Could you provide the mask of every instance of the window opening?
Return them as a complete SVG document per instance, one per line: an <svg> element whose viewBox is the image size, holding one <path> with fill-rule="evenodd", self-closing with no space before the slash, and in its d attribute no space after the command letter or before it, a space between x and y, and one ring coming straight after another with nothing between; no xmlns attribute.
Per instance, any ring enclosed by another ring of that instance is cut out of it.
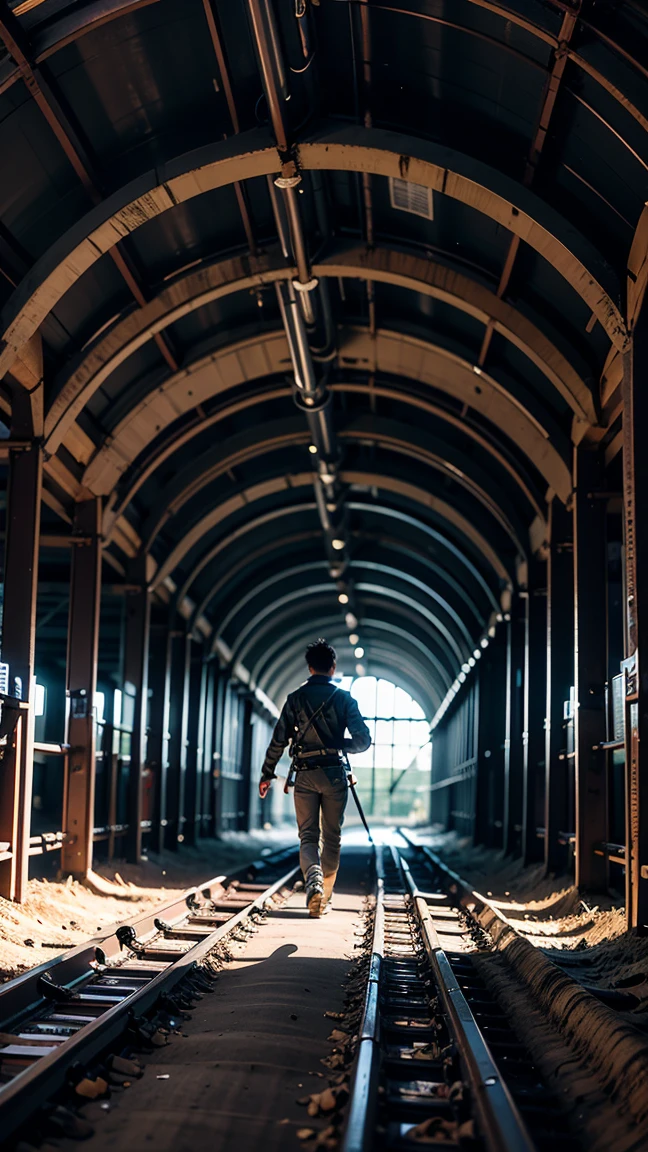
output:
<svg viewBox="0 0 648 1152"><path fill-rule="evenodd" d="M385 822L414 823L428 821L430 808L431 745L429 721L419 703L401 687L385 679L368 676L355 677L341 677L340 686L354 696L371 732L372 746L367 752L352 756L350 762L358 782L357 791L367 815ZM348 808L348 818L354 818L353 805Z"/></svg>

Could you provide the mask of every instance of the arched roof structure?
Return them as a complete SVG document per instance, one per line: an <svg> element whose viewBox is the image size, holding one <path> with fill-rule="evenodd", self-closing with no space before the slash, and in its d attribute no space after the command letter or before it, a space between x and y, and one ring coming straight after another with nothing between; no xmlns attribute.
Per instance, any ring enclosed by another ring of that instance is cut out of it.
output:
<svg viewBox="0 0 648 1152"><path fill-rule="evenodd" d="M400 679L431 711L438 707L460 666L546 544L548 500L571 502L574 446L603 443L611 463L619 447L621 365L648 276L648 13L637 0L455 0L450 8L433 0L308 0L302 5L256 0L32 0L0 4L0 145L7 162L0 188L0 400L7 425L27 408L45 449L45 531L60 531L81 499L102 498L105 555L115 580L128 584L136 557L146 554L152 595L208 634L213 651L245 663L254 682L277 700L299 668L301 647L314 626L344 645L350 613L362 630L369 671ZM304 406L295 406L294 350L280 302L308 267L322 309L307 335L335 438L334 456L314 459ZM277 27L276 92L249 15L271 12ZM339 566L330 559L334 528L347 544ZM284 204L275 178L293 179ZM301 251L290 212L298 212L303 243Z"/></svg>

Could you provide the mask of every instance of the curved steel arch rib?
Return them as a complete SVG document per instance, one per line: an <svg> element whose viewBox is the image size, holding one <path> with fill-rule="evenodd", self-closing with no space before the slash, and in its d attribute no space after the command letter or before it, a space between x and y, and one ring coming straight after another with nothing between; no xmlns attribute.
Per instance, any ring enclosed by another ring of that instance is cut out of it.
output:
<svg viewBox="0 0 648 1152"><path fill-rule="evenodd" d="M408 664L396 650L389 649L377 649L380 653L379 659L372 659L372 667L369 672L370 675L376 675L396 683L407 691L421 706L428 717L433 716L438 706L435 702L436 696L431 690L425 674L415 666ZM276 699L283 699L292 686L299 682L300 662L298 656L293 664L285 670L281 679L277 682Z"/></svg>
<svg viewBox="0 0 648 1152"><path fill-rule="evenodd" d="M190 627L194 626L195 621L202 615L217 596L240 572L261 558L276 555L278 560L284 556L286 547L296 543L302 544L307 540L317 541L321 545L321 530L319 527L312 532L305 532L279 537L250 553L224 572L197 603L193 611ZM396 551L401 557L406 555L414 558L415 562L423 566L433 573L436 579L440 581L459 597L469 610L478 626L483 626L485 619L464 586L453 577L452 571L437 564L424 552L413 548L397 538L379 537L381 549ZM176 602L180 602L187 593L190 584L190 580L183 585ZM370 533L353 532L354 539L360 538L361 541L372 538ZM375 506L371 506L373 512L384 511ZM365 562L359 559L357 563L361 565ZM494 600L493 605L496 609L497 605Z"/></svg>
<svg viewBox="0 0 648 1152"><path fill-rule="evenodd" d="M464 553L450 540L445 537L434 528L401 511L382 507L378 508L374 505L351 500L346 503L350 509L363 512L378 511L384 516L400 521L404 521L442 545L450 551L456 561L467 567L472 576L482 589L495 611L499 610L499 605L483 576Z"/></svg>
<svg viewBox="0 0 648 1152"><path fill-rule="evenodd" d="M102 25L157 1L151 0L87 0L81 8L71 3L53 18L50 13L44 25L36 24L31 34L33 60L39 63ZM590 61L569 45L566 52L569 59L588 75L645 129L648 125L647 119L636 106L628 93L614 83ZM510 6L491 0L468 0L468 2L501 18L506 25L514 24L553 49L560 48L559 38L551 32L513 10ZM482 31L421 12L402 9L402 17L416 18L458 28L466 34L508 52L512 52L529 67L535 69L544 67L531 57L517 51L504 40L486 36ZM9 59L5 63L0 84L0 92L4 92L23 77L20 68ZM613 52L622 57L628 54L607 35L603 38ZM596 37L601 38L601 33L590 21L585 25ZM641 61L629 61L638 67ZM378 3L377 8L384 6Z"/></svg>
<svg viewBox="0 0 648 1152"><path fill-rule="evenodd" d="M438 655L410 630L391 621L370 620L365 625L399 638L393 650L399 652L398 646L405 639L419 655L422 665L427 664L423 672L439 701L444 697L454 678L454 673L439 659ZM284 680L292 679L303 667L303 641L313 634L314 621L311 613L309 620L301 625L301 639L295 639L291 649L296 653L292 667L298 672L284 671ZM326 626L327 635L332 642L338 645L338 655L348 641L338 617L317 617L316 626L317 630ZM264 674L258 685L279 701L279 693L276 688L276 679L282 666L286 670L286 655L273 658L272 669ZM268 644L267 635L270 629L279 627L282 637L286 635L283 629L285 623L289 626L293 618L290 606L279 612L276 621L266 623L260 627L257 637L259 644L265 648ZM417 625L420 633L422 621L409 611L407 618ZM402 609L402 605L396 605L397 609ZM275 678L273 687L271 677Z"/></svg>
<svg viewBox="0 0 648 1152"><path fill-rule="evenodd" d="M256 615L246 622L232 645L233 661L245 662L247 654L259 640L260 635L269 628L278 626L277 616L283 609L294 614L296 605L302 599L307 598L311 606L318 595L327 601L335 592L329 583L305 586L300 593L292 592L265 606ZM392 590L383 589L379 586L365 585L366 590L376 594L380 600L394 601L408 608L416 617L420 627L424 622L447 661L447 667L452 667L457 659L461 665L465 658L460 647L447 629L441 627L437 617L433 613L411 597Z"/></svg>
<svg viewBox="0 0 648 1152"><path fill-rule="evenodd" d="M245 607L278 583L286 583L294 576L323 569L326 573L328 566L325 559L318 561L311 561L285 568L257 584L232 605L217 627L213 640L214 645L236 617ZM357 563L357 569L367 569L372 572L387 575L397 582L402 581L431 599L447 616L468 645L472 646L472 638L462 618L440 593L410 574L381 563L361 561ZM452 633L439 618L435 617L437 627L446 640L454 646L455 642Z"/></svg>
<svg viewBox="0 0 648 1152"><path fill-rule="evenodd" d="M437 299L492 327L534 363L572 408L578 423L596 424L597 417L590 389L558 348L527 317L477 281L431 259L379 247L370 249L349 245L338 245L311 269L316 277L348 277L388 284ZM296 269L287 267L281 250L271 249L259 255L231 257L183 274L162 290L156 298L135 311L131 311L97 339L74 366L47 412L46 434L49 438L48 451L55 449L72 421L105 380L147 341L188 314L229 295L296 277Z"/></svg>
<svg viewBox="0 0 648 1152"><path fill-rule="evenodd" d="M297 415L291 420L273 421L265 424L263 428L267 438L257 440L255 429L239 434L227 443L234 450L225 455L218 451L220 445L194 459L163 488L140 533L145 550L149 550L159 532L192 499L215 480L249 460L257 461L268 454L291 446L308 444L310 436L302 418ZM521 555L527 555L528 541L522 542L521 537L526 528L501 485L493 483L491 491L485 487L490 478L461 452L451 453L461 460L462 468L443 459L439 453L423 447L414 429L380 417L367 416L356 418L350 426L338 429L338 436L343 442L358 441L374 444L391 452L412 458L449 478L481 504L509 538Z"/></svg>
<svg viewBox="0 0 648 1152"><path fill-rule="evenodd" d="M272 682L282 666L295 650L299 650L302 656L306 641L313 636L313 621L309 620L285 631L280 638L266 646L263 657L251 668L251 679L264 691L270 694ZM435 691L441 701L449 686L447 673L436 657L417 635L400 626L384 621L377 621L363 617L361 628L364 636L370 630L385 632L397 638L395 649L402 651L409 645L419 656L426 668L426 675L433 679ZM338 649L338 663L345 664L348 640L338 615L317 619L317 626Z"/></svg>
<svg viewBox="0 0 648 1152"><path fill-rule="evenodd" d="M627 347L627 332L616 301L619 293L614 275L593 247L553 209L526 188L479 161L439 145L398 132L353 126L341 128L298 145L298 160L303 169L356 171L408 179L451 197L485 214L537 250L567 281L599 320L612 342L622 351ZM116 243L162 213L205 192L240 181L275 174L281 163L267 131L253 130L173 161L129 184L98 206L56 243L23 280L1 315L3 348L0 354L0 377L10 370L19 352L72 285Z"/></svg>
<svg viewBox="0 0 648 1152"><path fill-rule="evenodd" d="M293 393L289 387L277 387L219 408L217 412L192 423L190 427L168 439L161 445L158 452L149 457L128 485L127 490L117 496L114 492L104 511L103 531L105 540L109 540L118 519L144 483L153 475L157 468L172 456L175 450L218 423L261 402L289 397ZM399 389L378 384L333 383L330 389L335 392L353 392L387 398L428 413L457 428L470 440L488 453L513 480L516 487L535 511L537 519L545 525L546 518L537 498L523 478L513 467L506 455L469 423L442 407Z"/></svg>
<svg viewBox="0 0 648 1152"><path fill-rule="evenodd" d="M312 473L300 473L273 479L247 489L215 507L190 528L184 537L174 548L158 569L151 584L152 590L161 584L174 570L204 536L235 512L239 511L256 500L274 494L302 487L312 487ZM371 473L345 472L340 473L342 483L370 487L396 494L425 507L449 523L472 544L503 583L510 584L511 578L506 568L485 538L462 516L448 504L420 488L394 478Z"/></svg>
<svg viewBox="0 0 648 1152"><path fill-rule="evenodd" d="M572 489L571 471L542 426L487 373L476 374L468 362L434 345L408 335L380 329L373 338L367 330L343 331L338 364L341 370L374 367L375 371L425 384L466 404L501 432L524 453L564 503L569 499ZM83 477L83 485L97 495L109 495L121 475L141 451L157 436L160 429L206 401L246 382L286 371L288 363L288 347L283 333L273 332L251 340L242 341L204 357L182 372L171 377L139 402L114 430L109 441L89 465Z"/></svg>
<svg viewBox="0 0 648 1152"><path fill-rule="evenodd" d="M365 511L407 524L418 532L430 538L452 557L452 562L468 573L470 578L483 593L494 612L500 607L487 582L468 556L450 540L436 529L403 512L394 510L381 505L350 501L347 506L352 510ZM286 516L316 511L315 502L277 508L242 525L211 548L201 557L176 593L176 602L180 603L188 593L198 576L214 560L231 546L251 533ZM194 614L196 618L201 615L212 596L212 589L198 604ZM276 548L281 549L283 537L277 537ZM321 540L321 530L317 528L317 537ZM479 615L474 605L475 616Z"/></svg>

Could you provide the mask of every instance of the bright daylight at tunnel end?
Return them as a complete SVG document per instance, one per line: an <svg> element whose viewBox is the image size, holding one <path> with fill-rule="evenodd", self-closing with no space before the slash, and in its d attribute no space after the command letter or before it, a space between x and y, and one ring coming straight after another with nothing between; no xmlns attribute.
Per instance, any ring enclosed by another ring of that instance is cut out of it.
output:
<svg viewBox="0 0 648 1152"><path fill-rule="evenodd" d="M472 1152L637 1152L648 1147L648 530L648 37L646 0L0 0L0 1143L11 1152L151 1146L157 1151L405 1152L419 1143Z"/></svg>

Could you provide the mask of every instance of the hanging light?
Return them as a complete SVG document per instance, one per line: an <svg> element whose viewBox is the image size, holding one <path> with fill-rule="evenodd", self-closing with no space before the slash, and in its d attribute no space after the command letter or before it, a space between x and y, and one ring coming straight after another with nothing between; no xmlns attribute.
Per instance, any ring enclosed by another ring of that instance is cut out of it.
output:
<svg viewBox="0 0 648 1152"><path fill-rule="evenodd" d="M354 653L355 657L359 660L364 656L364 649L360 646L355 648Z"/></svg>
<svg viewBox="0 0 648 1152"><path fill-rule="evenodd" d="M331 543L334 550L339 551L343 550L345 546L344 540L338 538L334 538Z"/></svg>
<svg viewBox="0 0 648 1152"><path fill-rule="evenodd" d="M489 644L489 640L487 637L483 637L481 640L480 644L482 649L486 649L487 648Z"/></svg>
<svg viewBox="0 0 648 1152"><path fill-rule="evenodd" d="M363 664L359 663L356 666L356 672L357 676L361 677L365 675L365 668Z"/></svg>
<svg viewBox="0 0 648 1152"><path fill-rule="evenodd" d="M310 444L308 449L310 453L314 455L317 454L317 448L314 444Z"/></svg>
<svg viewBox="0 0 648 1152"><path fill-rule="evenodd" d="M338 600L340 604L345 605L349 603L349 595L343 592L338 595Z"/></svg>

